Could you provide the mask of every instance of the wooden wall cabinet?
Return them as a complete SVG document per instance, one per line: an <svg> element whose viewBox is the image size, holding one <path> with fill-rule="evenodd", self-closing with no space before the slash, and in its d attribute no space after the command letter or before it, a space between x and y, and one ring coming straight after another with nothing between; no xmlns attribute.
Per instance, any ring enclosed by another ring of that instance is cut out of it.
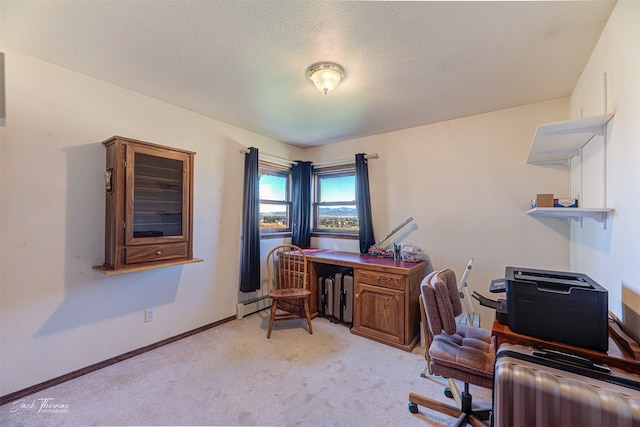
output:
<svg viewBox="0 0 640 427"><path fill-rule="evenodd" d="M192 243L193 229L193 174L194 152L163 146L116 136L103 142L106 148L105 190L106 194L105 263L93 268L107 275L202 261L193 257Z"/></svg>

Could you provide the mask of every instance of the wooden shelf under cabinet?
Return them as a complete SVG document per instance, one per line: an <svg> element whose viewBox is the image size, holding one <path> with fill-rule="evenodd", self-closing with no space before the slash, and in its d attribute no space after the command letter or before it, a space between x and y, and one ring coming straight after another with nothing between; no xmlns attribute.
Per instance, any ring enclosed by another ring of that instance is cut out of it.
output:
<svg viewBox="0 0 640 427"><path fill-rule="evenodd" d="M116 275L154 269L164 267L174 266L194 263L203 262L203 260L195 258L190 260L185 260L164 262L156 264L152 263L143 264L137 265L133 265L122 268L118 270L115 270L103 265L94 266L93 269L103 274L108 275Z"/></svg>

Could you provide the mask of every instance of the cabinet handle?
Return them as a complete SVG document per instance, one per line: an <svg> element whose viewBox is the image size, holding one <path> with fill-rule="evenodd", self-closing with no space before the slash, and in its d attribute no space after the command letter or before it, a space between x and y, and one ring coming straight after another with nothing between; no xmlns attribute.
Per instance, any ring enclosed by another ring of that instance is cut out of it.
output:
<svg viewBox="0 0 640 427"><path fill-rule="evenodd" d="M156 255L158 255L158 256L162 254L162 251L158 251L157 250Z"/></svg>
<svg viewBox="0 0 640 427"><path fill-rule="evenodd" d="M359 298L360 294L358 292L356 295L355 293L355 298Z"/></svg>

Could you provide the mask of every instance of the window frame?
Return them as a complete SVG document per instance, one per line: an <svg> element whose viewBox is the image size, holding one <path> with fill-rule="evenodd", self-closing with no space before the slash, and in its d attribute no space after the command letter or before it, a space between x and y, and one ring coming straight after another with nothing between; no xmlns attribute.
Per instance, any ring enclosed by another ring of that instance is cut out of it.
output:
<svg viewBox="0 0 640 427"><path fill-rule="evenodd" d="M273 163L259 160L259 174L261 178L264 174L286 178L285 201L259 198L259 205L266 204L285 206L287 227L275 228L264 228L260 226L260 234L261 238L271 238L291 236L292 232L292 177L291 168Z"/></svg>
<svg viewBox="0 0 640 427"><path fill-rule="evenodd" d="M343 165L326 167L322 168L314 168L313 175L313 197L311 209L312 209L312 228L311 233L312 237L322 237L348 239L359 239L359 229L355 230L334 230L327 231L318 227L319 213L319 208L327 206L348 206L353 205L357 213L357 207L355 199L351 201L321 202L320 185L320 180L324 178L337 178L347 176L355 176L355 162ZM355 196L355 182L354 184L354 198Z"/></svg>

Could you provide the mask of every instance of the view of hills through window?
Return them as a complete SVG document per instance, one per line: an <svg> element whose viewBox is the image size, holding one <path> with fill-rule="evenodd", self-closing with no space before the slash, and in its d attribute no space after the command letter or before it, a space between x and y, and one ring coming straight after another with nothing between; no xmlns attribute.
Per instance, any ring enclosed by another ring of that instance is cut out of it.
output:
<svg viewBox="0 0 640 427"><path fill-rule="evenodd" d="M260 203L260 229L289 229L289 200L287 200L287 194L288 178L286 175L262 173L260 177L259 185Z"/></svg>
<svg viewBox="0 0 640 427"><path fill-rule="evenodd" d="M320 190L320 198L317 211L318 218L317 225L319 230L332 231L358 231L358 220L355 202L355 176L349 176L324 176L319 180ZM286 198L286 178L265 174L260 177L260 228L265 229L281 229L288 228L289 202Z"/></svg>
<svg viewBox="0 0 640 427"><path fill-rule="evenodd" d="M319 230L332 231L358 231L358 220L355 202L355 175L342 175L334 176L330 175L320 176L318 181L319 189L319 194L318 207L316 213L318 215L317 222L317 227Z"/></svg>

